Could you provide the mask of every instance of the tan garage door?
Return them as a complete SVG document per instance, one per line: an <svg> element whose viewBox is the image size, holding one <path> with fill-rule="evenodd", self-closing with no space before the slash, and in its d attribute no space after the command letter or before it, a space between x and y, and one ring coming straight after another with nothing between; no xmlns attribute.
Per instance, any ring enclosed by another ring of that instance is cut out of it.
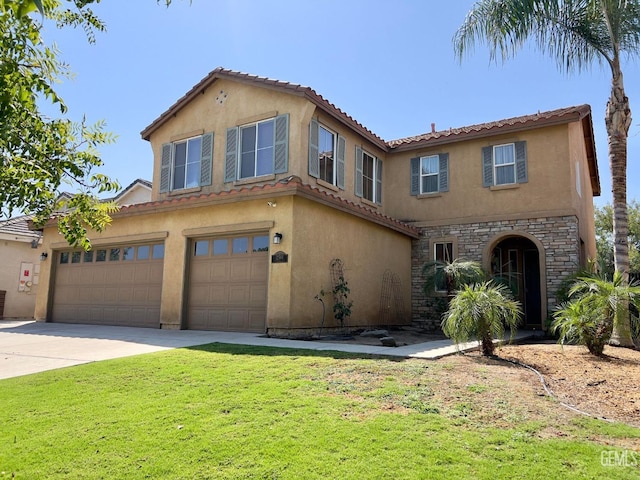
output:
<svg viewBox="0 0 640 480"><path fill-rule="evenodd" d="M222 238L200 239L191 241L190 256L190 272L188 300L188 329L254 332L264 332L266 328L266 317L269 237L265 234Z"/></svg>
<svg viewBox="0 0 640 480"><path fill-rule="evenodd" d="M89 252L75 250L57 252L55 256L56 270L53 299L52 320L56 322L132 326L159 328L164 250L163 243L132 246L97 247Z"/></svg>

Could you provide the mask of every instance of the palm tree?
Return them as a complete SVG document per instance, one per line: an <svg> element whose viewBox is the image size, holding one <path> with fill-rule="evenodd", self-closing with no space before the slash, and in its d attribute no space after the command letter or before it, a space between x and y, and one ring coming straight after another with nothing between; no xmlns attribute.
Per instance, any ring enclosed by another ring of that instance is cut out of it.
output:
<svg viewBox="0 0 640 480"><path fill-rule="evenodd" d="M483 355L493 355L495 348L493 338L504 338L505 324L510 328L512 338L522 317L520 304L512 298L509 290L505 285L497 284L492 281L487 281L464 286L457 292L450 303L449 309L445 314L441 325L444 334L453 340L457 344L468 341L474 338L480 340Z"/></svg>
<svg viewBox="0 0 640 480"><path fill-rule="evenodd" d="M631 124L631 113L628 99L625 93L621 63L621 55L636 56L640 50L640 0L480 0L474 6L454 37L454 46L459 58L478 40L485 40L490 48L492 61L499 54L504 60L513 55L527 40L532 39L542 51L555 58L560 68L567 71L586 69L596 60L609 66L612 74L611 90L606 110L605 121L608 137L610 170L611 168L614 217L614 256L615 270L620 273L623 281L628 282L629 262L627 198L626 192L627 146L628 131ZM630 330L624 326L623 331L615 329L612 341L622 346L633 347L633 341L625 332Z"/></svg>
<svg viewBox="0 0 640 480"><path fill-rule="evenodd" d="M552 325L552 331L559 333L559 343L577 343L586 345L589 351L595 355L602 355L604 347L616 325L620 323L621 318L629 319L629 328L630 322L629 304L633 304L637 306L640 304L640 284L624 282L619 272L615 272L611 281L603 277L589 276L579 277L569 291L570 301L562 305L554 315L555 319ZM633 338L631 330L623 333ZM623 324L619 329L626 328Z"/></svg>
<svg viewBox="0 0 640 480"><path fill-rule="evenodd" d="M450 262L446 262L435 260L426 263L423 268L423 274L425 278L424 290L427 295L431 294L437 290L446 290L447 294L449 298L453 296L454 291L465 285L478 282L484 280L486 275L481 266L478 262L470 261L459 259L455 259Z"/></svg>

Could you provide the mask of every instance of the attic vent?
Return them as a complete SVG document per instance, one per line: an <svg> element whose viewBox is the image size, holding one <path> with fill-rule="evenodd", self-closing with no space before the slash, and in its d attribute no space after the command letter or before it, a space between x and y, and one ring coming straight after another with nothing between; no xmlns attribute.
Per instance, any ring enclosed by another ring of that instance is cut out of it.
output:
<svg viewBox="0 0 640 480"><path fill-rule="evenodd" d="M222 90L221 89L219 94L215 99L217 103L221 105L224 103L228 96L229 95Z"/></svg>

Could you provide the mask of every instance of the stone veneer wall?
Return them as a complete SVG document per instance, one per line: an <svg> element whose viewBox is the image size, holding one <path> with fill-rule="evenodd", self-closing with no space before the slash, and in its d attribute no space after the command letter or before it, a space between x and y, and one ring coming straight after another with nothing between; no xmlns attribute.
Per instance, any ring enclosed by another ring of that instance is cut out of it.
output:
<svg viewBox="0 0 640 480"><path fill-rule="evenodd" d="M424 278L422 274L422 268L425 263L433 259L433 254L430 250L430 242L457 238L457 258L481 262L484 248L497 237L509 232L514 234L527 233L536 238L544 246L544 251L539 254L544 255L546 266L547 300L547 314L553 311L556 304L555 294L564 279L579 268L580 260L580 244L578 220L574 215L573 216L551 217L458 224L422 228L420 239L414 240L412 250L412 323L416 326L432 331L440 330L441 315L446 308L446 297L428 297L423 291Z"/></svg>

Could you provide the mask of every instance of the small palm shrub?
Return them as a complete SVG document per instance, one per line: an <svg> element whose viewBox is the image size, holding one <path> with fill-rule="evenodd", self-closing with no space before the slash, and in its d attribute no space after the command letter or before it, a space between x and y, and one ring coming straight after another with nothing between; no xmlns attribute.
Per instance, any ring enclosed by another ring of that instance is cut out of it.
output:
<svg viewBox="0 0 640 480"><path fill-rule="evenodd" d="M450 262L444 262L435 260L426 263L423 267L422 271L425 278L424 291L427 295L431 295L437 290L446 291L448 296L452 296L456 290L466 285L483 281L487 277L481 266L478 262L459 259L455 259Z"/></svg>
<svg viewBox="0 0 640 480"><path fill-rule="evenodd" d="M600 357L611 336L613 329L613 321L605 315L601 309L593 309L591 299L584 297L572 301L563 303L555 313L551 328L552 332L558 335L560 344L577 344L586 346L590 353Z"/></svg>
<svg viewBox="0 0 640 480"><path fill-rule="evenodd" d="M486 281L469 285L465 285L457 292L450 302L449 309L445 314L441 325L444 334L454 341L456 345L474 339L480 340L483 355L493 355L495 350L494 338L504 339L505 326L510 329L512 338L522 318L520 303L512 298L510 291L505 285L499 285L492 281Z"/></svg>
<svg viewBox="0 0 640 480"><path fill-rule="evenodd" d="M619 273L615 272L612 280L595 276L587 276L578 278L569 291L569 301L562 304L554 314L554 320L552 324L552 332L557 333L561 344L576 344L585 345L590 353L599 356L603 354L604 347L610 340L614 326L620 319L630 316L630 305L637 307L640 302L640 286L636 283L626 284ZM637 332L636 317L631 315L631 324Z"/></svg>

